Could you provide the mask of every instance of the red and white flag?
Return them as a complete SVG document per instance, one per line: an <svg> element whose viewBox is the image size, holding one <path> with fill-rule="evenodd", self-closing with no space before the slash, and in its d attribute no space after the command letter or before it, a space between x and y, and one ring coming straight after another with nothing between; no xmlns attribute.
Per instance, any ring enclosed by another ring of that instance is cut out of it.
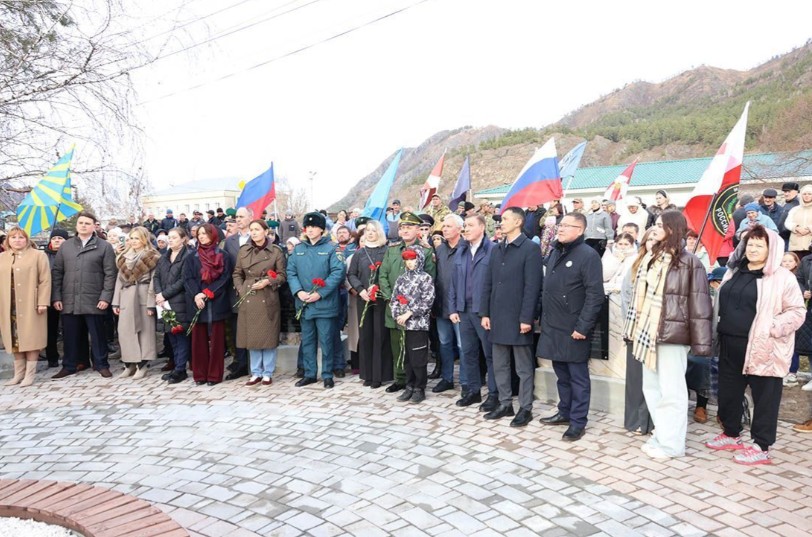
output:
<svg viewBox="0 0 812 537"><path fill-rule="evenodd" d="M639 159L635 159L633 163L626 168L609 186L604 195L604 199L617 201L622 199L625 196L629 186L634 169Z"/></svg>
<svg viewBox="0 0 812 537"><path fill-rule="evenodd" d="M420 192L421 193L420 204L420 211L426 208L431 200L432 196L437 192L442 174L445 152L444 152L426 180L423 187Z"/></svg>
<svg viewBox="0 0 812 537"><path fill-rule="evenodd" d="M727 137L694 189L691 198L683 211L688 223L689 228L701 234L700 241L707 250L711 264L715 263L729 226L732 222L732 214L736 205L742 168L747 121L749 106L748 101L740 118Z"/></svg>

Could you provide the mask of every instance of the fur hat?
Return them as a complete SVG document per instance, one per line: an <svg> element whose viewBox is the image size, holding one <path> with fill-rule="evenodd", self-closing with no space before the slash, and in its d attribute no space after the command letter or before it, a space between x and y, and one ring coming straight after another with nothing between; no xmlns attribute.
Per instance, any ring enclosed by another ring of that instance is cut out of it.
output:
<svg viewBox="0 0 812 537"><path fill-rule="evenodd" d="M326 229L326 219L324 215L318 212L312 212L306 214L303 219L303 227L313 226L321 228L322 230Z"/></svg>

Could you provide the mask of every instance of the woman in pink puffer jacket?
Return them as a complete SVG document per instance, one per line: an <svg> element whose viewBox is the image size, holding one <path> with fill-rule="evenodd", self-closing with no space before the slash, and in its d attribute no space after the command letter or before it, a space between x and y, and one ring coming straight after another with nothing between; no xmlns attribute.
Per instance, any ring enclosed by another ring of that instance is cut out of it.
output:
<svg viewBox="0 0 812 537"><path fill-rule="evenodd" d="M738 452L734 457L734 462L751 465L772 463L768 448L775 442L778 416L783 385L782 379L788 372L794 348L794 335L805 319L804 301L795 277L792 273L781 266L784 242L777 233L756 224L746 235L728 261L728 270L717 293L714 316L719 344L719 416L725 431L707 443L707 447L718 450L734 450ZM740 437L741 431L742 399L747 385L751 388L754 404L751 433L755 446L746 447Z"/></svg>

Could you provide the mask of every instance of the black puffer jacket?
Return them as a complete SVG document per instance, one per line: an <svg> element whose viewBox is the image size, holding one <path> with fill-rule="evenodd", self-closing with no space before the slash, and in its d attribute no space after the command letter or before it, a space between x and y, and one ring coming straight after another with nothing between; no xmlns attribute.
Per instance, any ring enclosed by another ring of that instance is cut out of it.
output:
<svg viewBox="0 0 812 537"><path fill-rule="evenodd" d="M658 333L657 343L687 345L691 347L690 353L699 356L710 356L712 349L712 319L713 311L706 270L702 263L695 255L683 250L675 267L670 268L666 276L663 305Z"/></svg>
<svg viewBox="0 0 812 537"><path fill-rule="evenodd" d="M184 246L179 252L174 262L171 261L171 249L162 255L158 263L154 274L153 285L156 294L161 294L169 302L171 309L175 312L177 321L187 328L193 314L189 313L185 292L183 276L183 268L186 257L192 253Z"/></svg>

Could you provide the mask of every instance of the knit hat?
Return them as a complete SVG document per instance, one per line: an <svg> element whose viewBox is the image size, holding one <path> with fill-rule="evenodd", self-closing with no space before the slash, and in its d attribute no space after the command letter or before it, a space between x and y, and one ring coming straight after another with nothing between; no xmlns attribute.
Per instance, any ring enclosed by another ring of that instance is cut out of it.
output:
<svg viewBox="0 0 812 537"><path fill-rule="evenodd" d="M53 230L51 234L51 238L56 237L60 237L66 240L69 238L69 234L66 230L59 228L57 228Z"/></svg>
<svg viewBox="0 0 812 537"><path fill-rule="evenodd" d="M661 189L655 192L655 197L658 193L659 194L666 198L670 198L669 197L666 191Z"/></svg>
<svg viewBox="0 0 812 537"><path fill-rule="evenodd" d="M760 207L758 203L752 202L748 203L745 207L745 212L749 212L753 211L756 212L760 212Z"/></svg>

